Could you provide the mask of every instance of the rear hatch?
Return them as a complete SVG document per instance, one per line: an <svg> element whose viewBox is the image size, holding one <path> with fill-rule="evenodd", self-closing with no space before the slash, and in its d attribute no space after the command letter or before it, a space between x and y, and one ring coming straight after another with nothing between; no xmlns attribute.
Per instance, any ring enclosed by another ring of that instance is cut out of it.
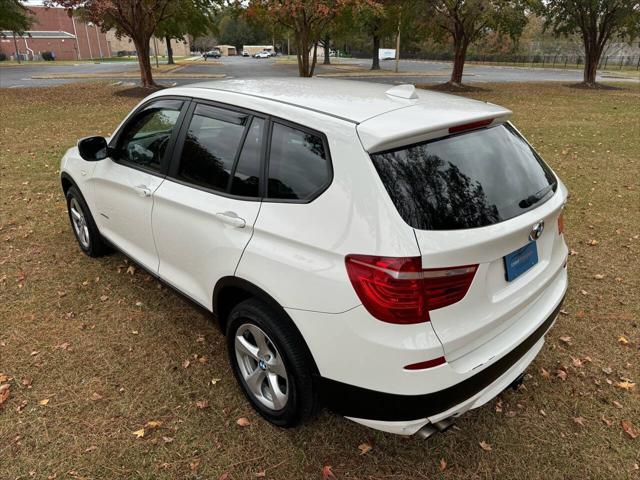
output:
<svg viewBox="0 0 640 480"><path fill-rule="evenodd" d="M371 153L373 163L387 191L401 216L414 230L422 258L422 267L449 269L460 266L478 266L465 297L455 303L429 312L430 321L444 348L447 362L454 362L482 346L482 358L470 358L459 363L471 369L487 361L498 352L486 347L493 339L520 322L533 322L526 313L544 294L562 269L566 256L566 247L561 235L559 219L567 192L553 173L512 125L501 120L472 118L464 123L447 127L447 134L438 138L407 143L403 146ZM523 325L520 331L532 330L537 325Z"/></svg>

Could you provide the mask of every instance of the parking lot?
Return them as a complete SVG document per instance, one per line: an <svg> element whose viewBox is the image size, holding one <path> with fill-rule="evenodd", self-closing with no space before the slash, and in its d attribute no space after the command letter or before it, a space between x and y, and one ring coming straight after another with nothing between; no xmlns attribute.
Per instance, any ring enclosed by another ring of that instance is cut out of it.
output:
<svg viewBox="0 0 640 480"><path fill-rule="evenodd" d="M125 62L83 63L67 65L30 64L5 66L0 64L0 87L26 87L49 86L96 79L115 81L139 82L133 73L137 72L137 61ZM166 85L185 84L206 80L208 76L232 78L254 78L298 75L294 57L289 61L281 57L265 59L236 56L217 59L182 61L180 67L157 78L158 82ZM371 61L367 59L333 59L334 65L326 66L318 63L315 74L388 83L441 83L449 79L451 62L438 62L401 60L399 66L400 74L394 72L395 62L391 60L381 61L382 71L378 72L369 71ZM578 69L549 69L491 66L468 64L465 68L464 82L473 84L499 82L538 82L557 81L573 83L582 80L582 71ZM640 82L640 76L631 73L611 71L600 73L598 80Z"/></svg>

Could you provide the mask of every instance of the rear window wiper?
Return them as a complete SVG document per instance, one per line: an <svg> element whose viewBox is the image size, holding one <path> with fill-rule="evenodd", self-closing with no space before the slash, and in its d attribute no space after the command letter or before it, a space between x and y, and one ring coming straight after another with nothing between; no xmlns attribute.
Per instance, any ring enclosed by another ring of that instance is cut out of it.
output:
<svg viewBox="0 0 640 480"><path fill-rule="evenodd" d="M554 189L555 184L551 184L537 192L522 200L518 203L519 207L524 209L528 208L538 202L547 195L550 190Z"/></svg>

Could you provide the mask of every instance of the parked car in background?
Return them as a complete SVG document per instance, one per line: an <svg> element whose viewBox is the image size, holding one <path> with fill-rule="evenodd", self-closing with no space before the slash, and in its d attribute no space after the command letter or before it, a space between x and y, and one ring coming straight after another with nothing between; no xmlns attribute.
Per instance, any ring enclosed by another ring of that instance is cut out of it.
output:
<svg viewBox="0 0 640 480"><path fill-rule="evenodd" d="M229 361L244 394L258 412L275 425L291 427L311 418L321 405L364 425L393 433L427 437L450 426L455 417L487 403L506 388L519 385L527 367L539 353L561 307L567 287L567 247L564 240L563 210L568 189L510 122L511 111L492 104L413 88L336 79L274 79L218 81L160 90L140 102L109 138L86 137L63 155L60 172L72 230L82 251L95 258L114 246L150 272L212 313L225 335Z"/></svg>
<svg viewBox="0 0 640 480"><path fill-rule="evenodd" d="M203 52L203 56L206 60L206 58L220 58L221 56L221 52L218 50L212 50L204 53Z"/></svg>
<svg viewBox="0 0 640 480"><path fill-rule="evenodd" d="M244 50L242 52L242 56L245 57L250 57L250 56L249 52L248 52Z"/></svg>
<svg viewBox="0 0 640 480"><path fill-rule="evenodd" d="M267 51L263 51L256 53L254 56L254 58L267 58L271 57L271 53Z"/></svg>

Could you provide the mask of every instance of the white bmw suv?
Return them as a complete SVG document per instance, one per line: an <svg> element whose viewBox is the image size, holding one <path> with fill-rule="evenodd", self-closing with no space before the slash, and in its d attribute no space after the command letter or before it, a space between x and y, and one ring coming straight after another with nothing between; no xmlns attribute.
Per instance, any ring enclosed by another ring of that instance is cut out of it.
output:
<svg viewBox="0 0 640 480"><path fill-rule="evenodd" d="M482 405L516 382L541 349L567 290L567 249L563 236L562 212L568 190L509 121L510 111L492 104L401 86L321 79L224 80L163 90L143 100L109 138L91 137L83 139L62 158L61 179L73 230L82 251L96 257L115 247L154 275L212 313L226 336L230 363L247 398L259 413L276 425L293 426L311 417L321 405L367 426L400 434L425 436L448 427L454 417Z"/></svg>

